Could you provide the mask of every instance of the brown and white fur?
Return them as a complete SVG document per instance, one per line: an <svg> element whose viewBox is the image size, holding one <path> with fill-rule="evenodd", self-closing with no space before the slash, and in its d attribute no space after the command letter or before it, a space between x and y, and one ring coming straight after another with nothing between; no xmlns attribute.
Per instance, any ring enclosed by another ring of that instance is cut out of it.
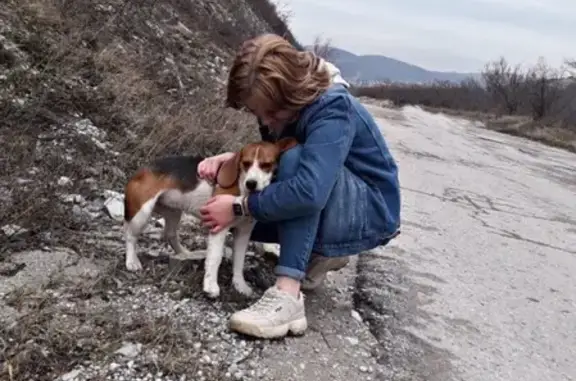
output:
<svg viewBox="0 0 576 381"><path fill-rule="evenodd" d="M296 140L288 137L275 143L262 142L247 144L230 160L222 164L214 184L197 176L197 167L204 158L193 156L177 156L164 158L157 160L147 167L140 169L128 182L125 188L125 216L124 227L126 246L126 268L131 271L141 270L142 266L137 254L136 245L138 236L143 230L153 213L158 213L165 218L164 238L177 254L185 254L189 252L181 245L177 231L183 213L189 213L200 219L199 209L214 195L225 194L244 196L253 191L260 191L270 184L281 153L297 144ZM233 251L233 273L232 282L235 289L246 296L252 295L252 290L245 280L243 272L246 251L254 224L250 217L236 217L232 225L215 234L209 234L208 238L203 290L209 297L217 298L221 291L217 281L219 269L224 252L225 237L231 228L235 228Z"/></svg>

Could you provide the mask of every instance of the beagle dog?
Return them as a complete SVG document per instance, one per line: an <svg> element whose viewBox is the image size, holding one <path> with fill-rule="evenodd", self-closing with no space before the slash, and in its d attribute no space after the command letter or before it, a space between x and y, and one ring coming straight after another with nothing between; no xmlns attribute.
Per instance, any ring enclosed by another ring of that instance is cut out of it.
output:
<svg viewBox="0 0 576 381"><path fill-rule="evenodd" d="M235 220L232 225L215 234L208 234L207 253L204 266L203 290L210 298L217 298L220 294L220 288L217 281L219 268L224 254L225 237L230 229L234 226L233 263L233 274L232 281L234 288L242 294L248 296L252 294L252 290L245 280L243 272L246 251L254 223L245 211L244 198L251 192L260 191L270 184L278 164L281 153L295 146L298 142L292 138L284 138L275 143L261 142L247 144L230 160L222 164L216 176L215 183L199 178L197 174L198 165L205 158L196 156L176 156L162 158L137 171L125 186L124 208L125 214L124 229L126 248L126 268L131 271L138 271L143 268L137 254L136 244L138 236L143 230L153 213L158 213L165 218L164 238L177 254L189 254L188 250L181 245L177 231L183 213L189 213L200 219L199 209L214 195L229 194L237 197L234 207Z"/></svg>

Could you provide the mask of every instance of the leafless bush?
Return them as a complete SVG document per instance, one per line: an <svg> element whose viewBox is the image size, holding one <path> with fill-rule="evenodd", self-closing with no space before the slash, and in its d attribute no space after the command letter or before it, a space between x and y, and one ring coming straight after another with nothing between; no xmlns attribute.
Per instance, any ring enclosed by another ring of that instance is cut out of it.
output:
<svg viewBox="0 0 576 381"><path fill-rule="evenodd" d="M486 92L478 83L473 80L468 80L459 84L445 82L439 82L429 85L405 84L397 84L393 83L371 86L354 86L352 90L356 96L363 96L380 99L388 99L398 106L402 106L408 104L414 104L436 108L450 108L459 110L486 111L490 109L490 103Z"/></svg>
<svg viewBox="0 0 576 381"><path fill-rule="evenodd" d="M511 66L502 56L499 60L488 63L482 73L482 77L486 90L493 100L495 105L504 107L507 113L511 115L516 113L521 104L520 97L525 81L525 76L522 72L520 66Z"/></svg>
<svg viewBox="0 0 576 381"><path fill-rule="evenodd" d="M547 65L545 61L541 58L536 65L527 72L525 81L525 85L528 98L528 105L531 110L532 116L534 120L540 120L549 115L562 96L564 86L562 83L563 73L559 70L553 68Z"/></svg>
<svg viewBox="0 0 576 381"><path fill-rule="evenodd" d="M330 39L323 39L322 37L318 36L317 36L314 41L312 49L315 54L320 57L327 60L330 58L330 54L332 50L332 46L331 41Z"/></svg>

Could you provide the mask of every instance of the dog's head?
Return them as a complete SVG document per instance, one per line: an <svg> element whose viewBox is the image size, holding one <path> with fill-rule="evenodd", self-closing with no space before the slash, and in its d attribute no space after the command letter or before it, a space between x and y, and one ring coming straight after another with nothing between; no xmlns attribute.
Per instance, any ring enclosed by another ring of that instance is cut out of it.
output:
<svg viewBox="0 0 576 381"><path fill-rule="evenodd" d="M265 142L250 143L245 146L230 160L223 164L218 174L217 181L220 186L226 188L237 184L241 194L247 194L251 192L260 191L270 184L282 153L298 144L294 138L284 138L275 143Z"/></svg>

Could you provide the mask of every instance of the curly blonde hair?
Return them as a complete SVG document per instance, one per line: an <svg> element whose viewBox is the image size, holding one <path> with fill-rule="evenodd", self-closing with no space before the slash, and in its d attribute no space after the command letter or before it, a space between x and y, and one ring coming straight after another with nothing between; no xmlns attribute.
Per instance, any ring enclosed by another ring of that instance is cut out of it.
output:
<svg viewBox="0 0 576 381"><path fill-rule="evenodd" d="M322 66L320 58L311 52L300 52L284 38L273 34L264 34L243 43L231 67L228 80L226 106L239 109L244 107L248 99L252 99L269 111L273 112L283 110L299 111L305 106L311 103L330 86L330 76L327 70Z"/></svg>

